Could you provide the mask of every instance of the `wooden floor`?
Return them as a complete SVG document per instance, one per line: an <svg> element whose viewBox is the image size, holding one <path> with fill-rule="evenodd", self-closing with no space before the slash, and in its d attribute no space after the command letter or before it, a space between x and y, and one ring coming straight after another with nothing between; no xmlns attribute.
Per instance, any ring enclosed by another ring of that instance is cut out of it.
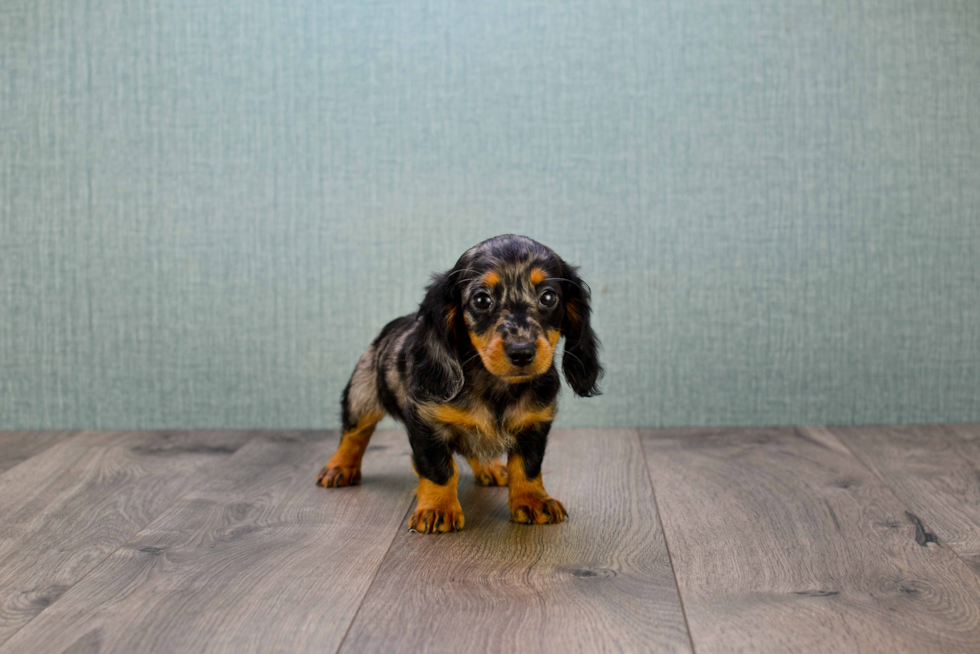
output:
<svg viewBox="0 0 980 654"><path fill-rule="evenodd" d="M786 651L980 651L980 425L888 427L555 431L544 466L547 489L569 509L570 521L558 526L524 526L509 522L505 489L477 487L465 473L459 487L467 528L456 534L426 537L406 531L414 484L404 433L379 431L368 450L361 487L320 489L313 479L338 442L336 432L0 432L0 652L395 651L511 652Z"/></svg>

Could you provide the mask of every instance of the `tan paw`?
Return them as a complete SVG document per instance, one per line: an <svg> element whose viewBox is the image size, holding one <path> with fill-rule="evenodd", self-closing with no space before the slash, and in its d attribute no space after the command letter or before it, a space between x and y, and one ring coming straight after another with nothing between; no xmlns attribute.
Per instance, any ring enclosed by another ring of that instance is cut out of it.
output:
<svg viewBox="0 0 980 654"><path fill-rule="evenodd" d="M408 523L409 530L425 534L444 533L461 530L464 525L464 517L461 509L458 505L454 507L420 507L414 511Z"/></svg>
<svg viewBox="0 0 980 654"><path fill-rule="evenodd" d="M549 497L523 496L517 498L513 498L510 502L511 515L514 522L525 524L554 524L562 522L567 519L567 513L562 504L556 499Z"/></svg>
<svg viewBox="0 0 980 654"><path fill-rule="evenodd" d="M500 461L495 461L478 469L474 469L474 476L477 484L483 486L508 486L508 473L505 464Z"/></svg>
<svg viewBox="0 0 980 654"><path fill-rule="evenodd" d="M328 463L320 472L317 477L317 485L324 487L341 487L360 484L361 474L359 467L338 466L330 467Z"/></svg>

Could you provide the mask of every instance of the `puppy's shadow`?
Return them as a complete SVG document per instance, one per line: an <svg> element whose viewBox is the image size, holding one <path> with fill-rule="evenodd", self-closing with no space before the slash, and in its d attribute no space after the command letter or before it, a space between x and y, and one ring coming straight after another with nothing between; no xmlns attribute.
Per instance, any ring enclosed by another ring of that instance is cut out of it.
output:
<svg viewBox="0 0 980 654"><path fill-rule="evenodd" d="M406 473L398 473L394 472L386 473L373 473L362 470L362 476L359 485L348 487L349 489L370 488L383 493L400 494L407 492L412 492L416 488L417 480L410 472ZM343 489L329 489L332 490L345 490Z"/></svg>
<svg viewBox="0 0 980 654"><path fill-rule="evenodd" d="M508 487L488 487L477 485L474 479L465 477L460 480L459 497L469 524L474 528L488 526L509 521L510 517L507 499L508 495Z"/></svg>

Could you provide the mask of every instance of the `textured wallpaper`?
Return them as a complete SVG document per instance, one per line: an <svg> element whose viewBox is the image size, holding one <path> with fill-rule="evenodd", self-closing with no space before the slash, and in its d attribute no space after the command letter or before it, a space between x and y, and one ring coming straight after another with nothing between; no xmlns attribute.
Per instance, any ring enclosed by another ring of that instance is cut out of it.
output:
<svg viewBox="0 0 980 654"><path fill-rule="evenodd" d="M527 233L578 264L592 287L607 373L603 397L584 401L563 393L562 426L623 426L980 421L980 4L974 0L733 0L494 2L179 0L5 0L0 5L0 428L335 427L339 395L357 357L387 320L414 309L430 272L450 267L466 247L498 233Z"/></svg>

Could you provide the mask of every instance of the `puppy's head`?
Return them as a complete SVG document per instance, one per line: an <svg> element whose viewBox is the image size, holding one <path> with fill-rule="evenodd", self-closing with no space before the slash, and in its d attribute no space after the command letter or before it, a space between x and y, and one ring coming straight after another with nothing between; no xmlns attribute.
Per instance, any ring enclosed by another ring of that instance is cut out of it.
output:
<svg viewBox="0 0 980 654"><path fill-rule="evenodd" d="M590 294L587 286L578 276L574 267L567 264L549 248L524 236L504 235L484 241L463 254L453 269L435 278L421 307L424 324L430 327L430 342L435 335L445 336L446 348L435 352L433 358L444 363L434 371L423 371L421 376L437 382L431 385L432 395L448 399L457 393L462 385L462 368L454 354L453 339L464 339L472 345L486 370L507 383L527 382L548 371L552 365L555 349L560 338L566 338L562 368L569 386L580 396L599 395L597 382L603 372L597 356L599 344L590 324Z"/></svg>

